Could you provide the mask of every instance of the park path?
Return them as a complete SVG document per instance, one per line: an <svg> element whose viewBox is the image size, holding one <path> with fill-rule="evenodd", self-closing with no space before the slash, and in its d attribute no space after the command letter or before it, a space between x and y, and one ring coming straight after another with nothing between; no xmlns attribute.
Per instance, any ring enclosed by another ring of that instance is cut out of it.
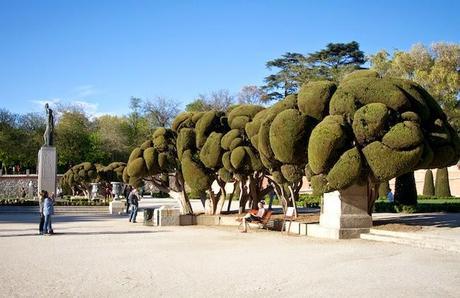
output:
<svg viewBox="0 0 460 298"><path fill-rule="evenodd" d="M460 254L398 245L360 240L337 241L313 239L306 237L283 236L277 232L258 231L245 234L237 233L235 227L152 227L128 223L126 217L115 217L104 215L70 215L56 216L54 224L57 236L36 236L37 218L32 214L0 214L0 280L0 297L29 297L55 296L66 297L137 297L142 296L165 297L246 297L250 295L269 297L289 296L294 297L345 297L350 296L365 297L457 297L460 290Z"/></svg>

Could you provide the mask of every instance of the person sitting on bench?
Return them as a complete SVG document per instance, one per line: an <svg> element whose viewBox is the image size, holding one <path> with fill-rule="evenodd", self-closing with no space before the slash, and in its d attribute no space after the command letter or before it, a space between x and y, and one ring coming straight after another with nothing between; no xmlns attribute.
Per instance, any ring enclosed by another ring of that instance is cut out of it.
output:
<svg viewBox="0 0 460 298"><path fill-rule="evenodd" d="M256 214L254 214L250 212L245 215L242 220L243 227L243 231L241 232L247 232L247 223L254 222L261 222L263 217L265 213L265 211L264 207L265 203L264 201L260 201L258 204L258 209Z"/></svg>

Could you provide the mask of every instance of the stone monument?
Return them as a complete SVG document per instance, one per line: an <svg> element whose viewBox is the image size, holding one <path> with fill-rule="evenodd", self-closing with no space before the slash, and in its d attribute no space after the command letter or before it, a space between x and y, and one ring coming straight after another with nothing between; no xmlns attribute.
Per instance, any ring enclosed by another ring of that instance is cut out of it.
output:
<svg viewBox="0 0 460 298"><path fill-rule="evenodd" d="M56 148L52 145L54 145L54 117L52 109L50 109L48 103L45 106L47 117L46 129L44 135L44 144L41 148L38 153L38 193L45 189L49 193L56 193L57 169L57 159Z"/></svg>
<svg viewBox="0 0 460 298"><path fill-rule="evenodd" d="M367 197L369 190L367 185L353 185L341 191L336 191L324 194L322 201L320 220L320 224L307 224L307 235L315 237L337 239L342 239L359 238L361 233L368 233L372 225L372 218L369 214L369 204Z"/></svg>

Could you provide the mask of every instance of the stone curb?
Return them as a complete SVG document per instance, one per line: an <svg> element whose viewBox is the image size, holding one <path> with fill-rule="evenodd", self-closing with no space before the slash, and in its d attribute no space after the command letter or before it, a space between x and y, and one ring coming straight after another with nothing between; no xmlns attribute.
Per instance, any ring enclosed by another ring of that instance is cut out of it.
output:
<svg viewBox="0 0 460 298"><path fill-rule="evenodd" d="M430 235L424 234L424 235L413 233L401 232L387 231L383 230L371 229L369 234L361 234L361 239L375 241L388 242L405 245L408 245L421 248L427 248L447 251L460 253L460 242L454 239L446 238L441 237L437 235Z"/></svg>

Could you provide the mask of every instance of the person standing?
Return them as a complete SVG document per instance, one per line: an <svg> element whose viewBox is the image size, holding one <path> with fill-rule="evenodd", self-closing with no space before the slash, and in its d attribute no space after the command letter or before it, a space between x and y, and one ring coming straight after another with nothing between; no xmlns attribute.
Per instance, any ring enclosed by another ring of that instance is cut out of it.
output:
<svg viewBox="0 0 460 298"><path fill-rule="evenodd" d="M43 212L44 206L45 192L46 191L42 190L39 195L39 212L40 216L39 229L39 234L42 235L43 235L43 231L44 221L45 218Z"/></svg>
<svg viewBox="0 0 460 298"><path fill-rule="evenodd" d="M44 195L43 214L45 218L44 220L43 233L43 234L47 235L51 235L53 232L52 233L51 222L51 218L54 213L53 199L49 197L47 192L45 191Z"/></svg>
<svg viewBox="0 0 460 298"><path fill-rule="evenodd" d="M131 216L130 214L129 222L131 222L136 223L136 219L138 210L138 205L139 197L138 192L136 188L133 188L128 197L128 201L130 202L131 206Z"/></svg>
<svg viewBox="0 0 460 298"><path fill-rule="evenodd" d="M129 214L130 206L129 196L131 191L132 190L130 185L126 184L124 187L123 193L126 200L126 214Z"/></svg>

